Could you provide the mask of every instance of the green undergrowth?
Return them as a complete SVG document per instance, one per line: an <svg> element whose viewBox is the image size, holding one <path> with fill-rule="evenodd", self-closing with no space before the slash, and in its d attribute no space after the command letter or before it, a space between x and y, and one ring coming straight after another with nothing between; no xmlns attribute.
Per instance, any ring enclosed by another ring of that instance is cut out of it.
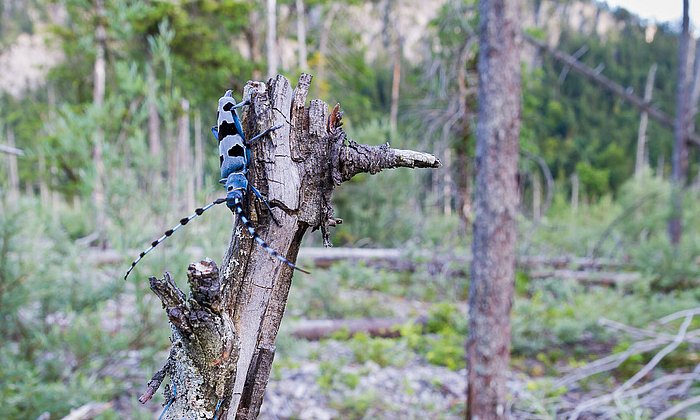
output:
<svg viewBox="0 0 700 420"><path fill-rule="evenodd" d="M50 212L31 198L10 206L4 202L0 217L0 330L0 403L9 419L35 417L47 412L58 418L84 403L95 401L134 400L143 384L164 360L170 332L158 302L148 288L148 277L170 271L184 290L186 265L207 256L219 261L230 235L231 215L223 206L216 207L151 253L124 283L122 276L136 252L177 222L187 209L169 208L166 198L161 202L138 201L127 208L112 207L106 228L109 244L124 255L124 264L96 266L87 258L94 250L75 243L93 231L91 211L78 203L57 202ZM683 241L677 249L669 245L665 234L666 201L645 196L664 197L669 186L652 178L644 185L632 182L623 186L617 197L604 198L572 211L560 196L540 224L521 220L519 253L530 255L570 255L606 258L627 263L623 269L641 272L641 281L618 288L587 286L561 279L533 280L524 272L517 272L512 320L513 368L535 378L560 376L562 372L612 352L620 352L632 344L631 338L609 332L598 323L602 317L641 328L668 314L699 305L699 213L696 194L690 191L686 197ZM468 335L466 308L469 287L468 268L454 264L437 273L424 255L467 255L470 243L449 237L445 245L430 237L454 227L446 218L433 232L405 244L414 272L397 272L361 264L339 263L327 269L313 269L311 275L295 275L285 319L423 318L424 322L400 325L400 338L375 338L362 334L337 334L332 340L342 342L348 351L343 364L403 368L417 361L459 371L465 367L465 342ZM334 370L331 361L318 359L322 366L318 381L320 388L351 390L358 405L377 403L357 391L365 370ZM315 357L305 345L283 332L278 341L278 356L274 365L292 369ZM660 364L659 369L685 369L697 362L690 350L682 346ZM609 380L619 381L636 371L654 355L644 353L625 362ZM158 394L152 405L128 407L130 418L149 418L162 397ZM560 390L550 389L538 379L533 387L542 394L555 399ZM356 415L348 405L338 401L334 408L349 417ZM113 411L102 418L116 418ZM589 386L597 386L598 377Z"/></svg>
<svg viewBox="0 0 700 420"><path fill-rule="evenodd" d="M69 206L60 205L52 212L45 211L35 200L24 199L14 204L2 203L0 212L0 334L3 339L0 345L0 404L3 408L3 417L8 419L35 418L47 412L53 418L61 418L77 407L90 402L106 402L127 394L137 394L136 384L144 383L159 366L162 351L167 349L169 332L160 312L160 304L148 291L147 283L133 280L124 283L119 274L124 267L108 266L97 267L85 258L89 250L75 243L74 239L86 232L72 220L81 220ZM149 418L153 415L147 409L134 404L130 418ZM114 410L109 410L99 417L105 419L120 418Z"/></svg>
<svg viewBox="0 0 700 420"><path fill-rule="evenodd" d="M644 280L638 285L625 288L586 286L571 280L531 280L524 272L519 272L512 316L512 351L515 359L531 359L537 362L536 374L555 374L562 364L576 365L613 350L620 338L599 324L601 317L633 326L642 327L664 316L679 310L691 308L700 304L700 293L695 290L682 290L666 293L652 292ZM400 306L407 298L393 296L387 284L399 278L396 273L387 273L382 270L341 264L323 272L314 273L313 286L307 287L306 280L296 280L289 303L289 316L304 318L356 318L393 317L396 313L393 302ZM401 327L402 337L395 339L373 338L360 334L350 337L338 334L333 338L348 340L348 347L361 349L361 357L355 358L359 364L369 359L380 365L395 364L386 360L386 354L397 354L391 342L405 343L405 350L414 352L429 363L459 369L464 367L464 351L468 328L465 301L453 299L438 299L433 301L423 300L430 308L425 317L425 325L407 324ZM374 290L374 293L359 296L355 293L359 290ZM359 276L347 280L354 273Z"/></svg>

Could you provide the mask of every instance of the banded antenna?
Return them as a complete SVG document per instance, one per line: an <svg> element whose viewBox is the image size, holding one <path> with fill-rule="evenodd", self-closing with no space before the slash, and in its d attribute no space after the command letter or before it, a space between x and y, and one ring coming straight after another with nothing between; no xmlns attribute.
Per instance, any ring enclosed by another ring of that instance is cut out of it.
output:
<svg viewBox="0 0 700 420"><path fill-rule="evenodd" d="M252 224L245 215L242 207L240 198L234 198L234 207L236 214L244 224L249 233L258 244L273 257L277 259L292 268L307 274L311 273L297 266L271 247L257 234Z"/></svg>
<svg viewBox="0 0 700 420"><path fill-rule="evenodd" d="M140 253L138 257L132 262L131 266L127 271L123 279L126 280L130 273L143 258L147 254L157 246L169 237L181 227L186 225L193 219L201 215L210 208L218 204L226 202L226 198L219 198L203 207L197 208L193 214L180 220L178 224L171 229L166 231L161 237L151 243L150 247Z"/></svg>

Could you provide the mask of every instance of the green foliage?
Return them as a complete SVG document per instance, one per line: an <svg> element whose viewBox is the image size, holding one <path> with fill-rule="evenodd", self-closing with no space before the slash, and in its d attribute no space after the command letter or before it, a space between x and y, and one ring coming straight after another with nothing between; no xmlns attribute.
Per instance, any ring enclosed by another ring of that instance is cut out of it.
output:
<svg viewBox="0 0 700 420"><path fill-rule="evenodd" d="M634 163L638 124L638 114L636 110L574 71L564 72L561 65L545 55L542 68L535 68L524 78L522 143L534 147L527 150L544 157L560 184L565 183L572 174L577 172L589 196L596 197L615 191L631 176ZM644 28L630 16L617 16L625 24L619 37L609 36L603 39L594 34L582 34L573 29L563 29L558 50L572 53L585 45L587 49L580 60L592 68L604 63L605 76L624 86L628 86L640 93L643 89L649 68L654 62L658 65L654 93L654 104L668 112L674 108L674 103L677 54L667 54L676 50L676 34L667 27L660 25L652 43L646 43ZM649 161L655 164L660 156L670 157L672 138L671 131L652 122L648 129L648 137L655 140L649 143Z"/></svg>
<svg viewBox="0 0 700 420"><path fill-rule="evenodd" d="M53 214L43 213L35 200L24 199L18 204L3 202L0 206L0 333L3 343L0 349L0 393L5 419L34 418L46 411L57 417L65 416L71 409L89 402L111 400L131 386L128 381L107 372L114 363L123 363L129 356L128 350L135 346L155 347L167 343L167 327L160 330L153 325L159 305L154 305L154 298L149 297L141 302L120 301L118 297L124 285L116 280L113 270L99 270L84 260L83 251L75 245L64 227L67 219L61 216L66 209L58 206ZM145 296L145 285L141 284L136 294ZM123 319L121 309L133 314L129 319ZM144 351L141 355L147 359L149 352Z"/></svg>
<svg viewBox="0 0 700 420"><path fill-rule="evenodd" d="M583 186L585 192L597 196L601 195L609 190L609 185L610 171L607 169L598 169L593 167L589 164L584 162L580 162L576 164L576 171Z"/></svg>
<svg viewBox="0 0 700 420"><path fill-rule="evenodd" d="M367 418L368 413L377 414L378 409L380 411L383 404L379 395L375 392L369 390L361 393L354 394L348 398L344 398L339 401L332 401L331 406L339 411L340 417L347 419L354 419L358 420Z"/></svg>
<svg viewBox="0 0 700 420"><path fill-rule="evenodd" d="M577 357L589 357L587 346L592 343L604 343L614 338L598 324L598 320L603 317L634 326L642 327L661 317L682 309L697 306L699 299L694 290L665 296L653 294L631 294L624 291L599 287L584 291L584 286L571 281L556 280L532 282L529 296L515 298L512 319L512 347L515 354L535 356L540 352L550 352L554 349L565 349L566 353L560 353L552 363L570 352Z"/></svg>
<svg viewBox="0 0 700 420"><path fill-rule="evenodd" d="M341 371L340 364L335 362L327 361L320 363L319 368L319 375L317 379L317 382L321 389L327 391L333 389L337 379Z"/></svg>
<svg viewBox="0 0 700 420"><path fill-rule="evenodd" d="M423 356L430 363L445 366L453 370L463 369L465 365L465 351L467 331L467 317L460 313L454 304L446 303L440 303L431 308L423 331L421 325L407 324L402 329L402 335L409 346Z"/></svg>
<svg viewBox="0 0 700 420"><path fill-rule="evenodd" d="M624 239L629 242L630 255L635 264L651 278L650 286L655 289L665 291L696 288L700 283L700 266L698 258L700 254L700 244L698 237L700 222L700 205L698 205L698 191L688 189L684 194L683 210L682 214L683 218L684 232L681 244L675 248L668 240L667 221L670 214L670 203L672 187L669 182L653 177L647 173L642 179L629 181L621 190L620 203L631 210L617 228Z"/></svg>
<svg viewBox="0 0 700 420"><path fill-rule="evenodd" d="M382 367L390 365L401 365L403 361L397 356L402 354L395 349L399 344L396 340L378 337L379 338L373 338L364 333L356 333L348 343L352 350L356 361L363 364L370 360Z"/></svg>
<svg viewBox="0 0 700 420"><path fill-rule="evenodd" d="M364 288L372 289L371 280L378 279L375 285L383 283L381 274L365 267L341 264L333 267L327 271L316 271L311 275L298 278L298 287L291 289L289 301L289 312L296 315L302 314L309 318L351 318L392 316L391 310L381 303L381 297L365 293L354 294L341 292L348 284L357 281L361 282ZM364 277L364 274L375 277Z"/></svg>

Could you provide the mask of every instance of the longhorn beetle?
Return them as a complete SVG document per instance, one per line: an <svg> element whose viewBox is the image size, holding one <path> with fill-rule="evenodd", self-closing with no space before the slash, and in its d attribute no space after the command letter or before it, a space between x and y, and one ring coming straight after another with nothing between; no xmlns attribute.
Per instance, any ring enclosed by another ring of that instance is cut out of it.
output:
<svg viewBox="0 0 700 420"><path fill-rule="evenodd" d="M239 218L255 241L268 253L290 267L308 274L309 272L297 266L273 249L256 233L243 208L243 203L249 190L264 204L274 221L278 223L273 214L269 204L252 184L248 182L247 175L252 162L251 143L282 127L282 125L271 127L246 141L240 120L235 109L251 104L247 100L237 104L230 89L219 100L217 114L217 125L212 127L212 133L219 143L219 154L221 174L220 183L224 185L227 192L227 197L217 199L203 207L197 208L193 214L180 220L178 224L151 243L149 248L141 252L131 265L124 276L125 280L142 258L181 227L210 208L214 206L225 202L231 211Z"/></svg>

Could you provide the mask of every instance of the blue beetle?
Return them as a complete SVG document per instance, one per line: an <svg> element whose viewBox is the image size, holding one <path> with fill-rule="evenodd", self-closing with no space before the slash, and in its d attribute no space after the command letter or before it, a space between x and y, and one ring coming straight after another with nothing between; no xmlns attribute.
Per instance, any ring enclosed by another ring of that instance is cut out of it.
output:
<svg viewBox="0 0 700 420"><path fill-rule="evenodd" d="M294 269L307 273L309 272L300 268L273 249L258 235L245 213L242 206L249 189L253 192L258 199L265 205L273 220L277 223L268 202L256 188L248 182L247 177L252 160L252 154L249 144L282 127L281 125L270 127L246 142L244 133L236 109L249 105L249 100L237 104L230 89L219 99L217 113L217 125L212 127L212 133L219 143L220 177L220 183L224 185L227 193L226 198L220 198L205 206L197 209L193 214L185 218L181 219L179 223L156 240L134 260L124 276L125 280L130 273L142 258L181 227L213 206L225 202L232 212L239 218L255 241L272 256Z"/></svg>

